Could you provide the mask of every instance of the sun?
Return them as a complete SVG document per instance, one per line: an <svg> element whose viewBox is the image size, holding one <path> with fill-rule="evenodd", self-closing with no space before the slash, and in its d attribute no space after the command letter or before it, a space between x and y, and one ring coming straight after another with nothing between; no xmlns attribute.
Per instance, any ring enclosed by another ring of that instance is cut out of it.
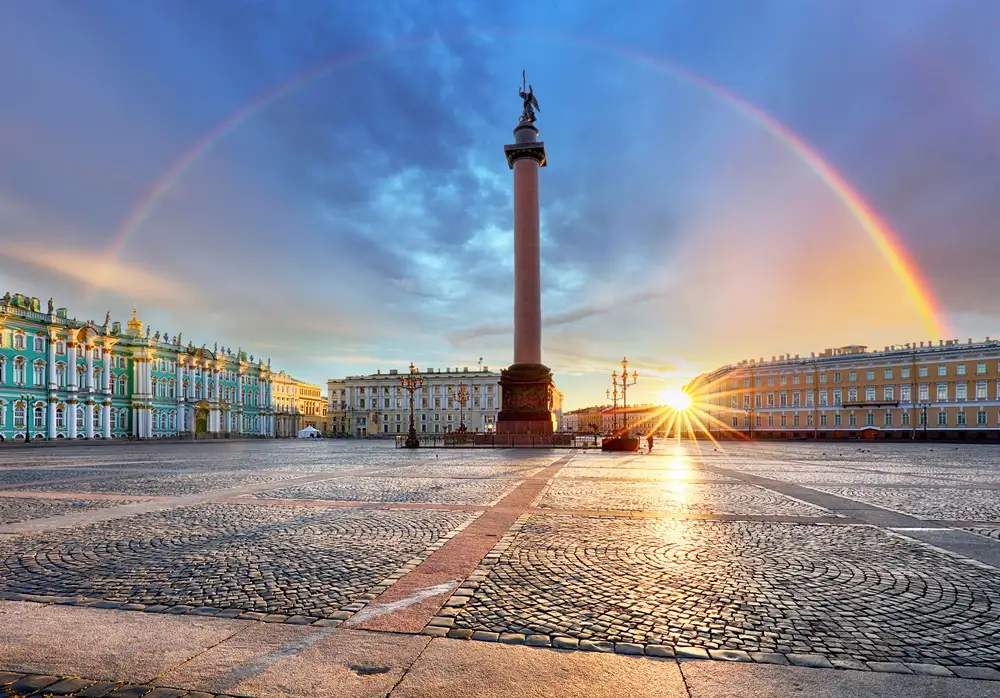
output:
<svg viewBox="0 0 1000 698"><path fill-rule="evenodd" d="M661 403L677 411L684 411L690 408L692 404L691 397L679 388L670 388L663 391L660 395L660 399Z"/></svg>

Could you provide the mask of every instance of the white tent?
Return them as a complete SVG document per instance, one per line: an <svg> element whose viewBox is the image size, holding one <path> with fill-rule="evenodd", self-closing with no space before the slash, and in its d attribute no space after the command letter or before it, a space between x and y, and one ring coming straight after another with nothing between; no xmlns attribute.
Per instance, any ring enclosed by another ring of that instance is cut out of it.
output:
<svg viewBox="0 0 1000 698"><path fill-rule="evenodd" d="M298 432L298 438L318 438L321 436L321 432L310 425L306 427Z"/></svg>

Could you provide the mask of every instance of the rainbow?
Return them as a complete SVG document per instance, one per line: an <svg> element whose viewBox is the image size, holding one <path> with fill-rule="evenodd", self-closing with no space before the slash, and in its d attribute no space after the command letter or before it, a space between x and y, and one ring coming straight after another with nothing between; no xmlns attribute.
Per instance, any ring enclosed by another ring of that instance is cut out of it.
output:
<svg viewBox="0 0 1000 698"><path fill-rule="evenodd" d="M942 337L949 335L942 310L929 284L897 235L842 174L800 136L772 115L714 82L681 66L656 56L635 52L629 48L561 34L538 34L504 31L503 35L546 40L558 40L595 50L611 53L642 63L701 89L748 118L783 144L816 174L857 220L907 292L931 336ZM370 47L350 55L334 57L304 71L260 94L218 124L193 144L151 184L117 230L106 253L109 259L116 258L141 225L184 173L227 134L274 102L334 70L405 48L412 48L445 39L440 35L402 40ZM499 34L497 31L477 31L479 35ZM452 38L469 38L467 34Z"/></svg>

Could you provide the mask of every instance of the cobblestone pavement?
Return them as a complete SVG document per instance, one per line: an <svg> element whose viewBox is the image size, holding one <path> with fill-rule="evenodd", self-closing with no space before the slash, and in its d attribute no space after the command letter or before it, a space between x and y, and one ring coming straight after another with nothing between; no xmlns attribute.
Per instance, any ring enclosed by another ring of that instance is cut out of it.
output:
<svg viewBox="0 0 1000 698"><path fill-rule="evenodd" d="M913 488L833 487L824 485L821 489L826 492L851 499L901 511L921 518L939 520L959 520L993 522L1000 522L1000 489L939 488L929 487Z"/></svg>
<svg viewBox="0 0 1000 698"><path fill-rule="evenodd" d="M323 441L317 443L259 442L0 450L0 488L61 493L64 498L11 496L0 489L0 524L122 506L127 502L87 500L87 493L178 497L156 512L123 508L115 519L74 523L60 530L0 536L0 597L170 613L334 625L371 606L400 579L420 577L420 566L446 543L453 561L466 532L480 536L475 558L432 604L424 634L629 654L699 657L1000 679L1000 619L1000 572L935 542L933 547L899 531L861 524L848 510L838 518L814 502L831 493L863 504L947 523L987 547L1000 543L1000 447L836 444L658 444L653 454L615 455L580 450L564 468L545 468L568 452L440 449L395 450L389 442ZM248 496L195 504L193 497L249 484L264 486ZM481 522L502 513L518 522L503 536L475 533ZM536 489L492 508L522 483ZM799 485L794 499L778 492L780 482ZM350 507L349 502L394 503L392 508ZM289 485L283 480L306 476L316 482Z"/></svg>
<svg viewBox="0 0 1000 698"><path fill-rule="evenodd" d="M452 504L487 504L501 497L517 485L517 480L484 480L436 478L363 477L276 489L252 495L259 499L321 500L365 502L398 502Z"/></svg>
<svg viewBox="0 0 1000 698"><path fill-rule="evenodd" d="M40 498L18 497L0 497L0 525L56 516L84 510L119 506L140 500L111 500L61 499L51 500Z"/></svg>
<svg viewBox="0 0 1000 698"><path fill-rule="evenodd" d="M329 619L472 516L462 512L325 509L225 504L205 504L93 524L82 528L27 537L15 542L0 543L0 590L10 593L94 599L153 607L208 607L221 611L242 611Z"/></svg>
<svg viewBox="0 0 1000 698"><path fill-rule="evenodd" d="M87 481L48 483L22 486L13 489L26 491L92 493L109 493L131 495L165 496L190 494L295 478L294 475L286 473L270 473L263 475L240 473L166 473L157 475L115 473L111 476Z"/></svg>
<svg viewBox="0 0 1000 698"><path fill-rule="evenodd" d="M670 511L731 514L794 515L803 516L830 516L828 511L752 485L740 484L690 484L682 481L670 480L659 483L557 480L544 495L539 507L568 510L619 511Z"/></svg>

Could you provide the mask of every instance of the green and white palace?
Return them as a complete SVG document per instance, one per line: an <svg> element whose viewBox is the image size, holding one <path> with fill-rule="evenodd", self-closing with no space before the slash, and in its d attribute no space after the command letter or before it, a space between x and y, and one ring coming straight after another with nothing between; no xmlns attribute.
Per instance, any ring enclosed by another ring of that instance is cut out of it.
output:
<svg viewBox="0 0 1000 698"><path fill-rule="evenodd" d="M213 350L182 343L182 335L170 337L145 330L135 311L123 330L120 322L110 323L110 313L102 325L68 318L65 307L56 309L51 298L43 311L37 298L7 293L0 300L0 440L71 439L272 437L274 433L270 365L241 351Z"/></svg>

